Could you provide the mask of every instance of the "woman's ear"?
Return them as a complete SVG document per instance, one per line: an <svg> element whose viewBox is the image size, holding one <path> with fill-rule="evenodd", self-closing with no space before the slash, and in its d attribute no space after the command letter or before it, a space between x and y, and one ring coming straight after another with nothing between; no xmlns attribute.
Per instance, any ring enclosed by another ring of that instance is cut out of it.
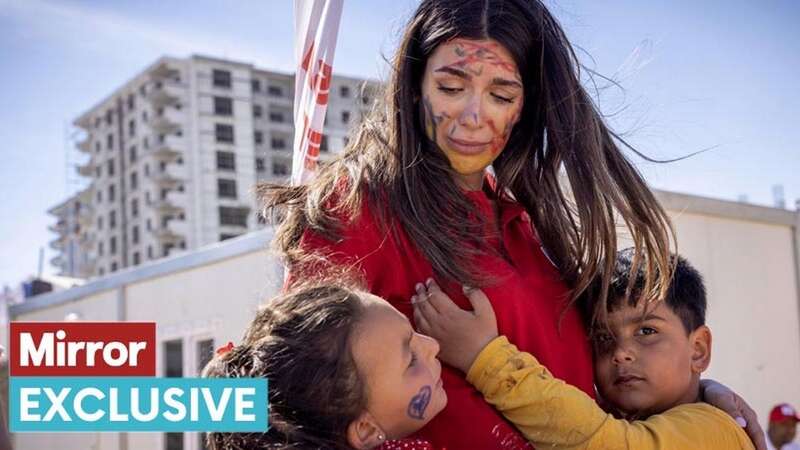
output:
<svg viewBox="0 0 800 450"><path fill-rule="evenodd" d="M711 356L712 336L709 327L703 324L690 334L690 341L693 350L692 355L692 369L695 373L700 374L710 366Z"/></svg>
<svg viewBox="0 0 800 450"><path fill-rule="evenodd" d="M360 450L366 450L374 448L383 443L386 439L385 433L380 427L369 412L364 412L357 418L348 425L346 436L349 445L355 449Z"/></svg>

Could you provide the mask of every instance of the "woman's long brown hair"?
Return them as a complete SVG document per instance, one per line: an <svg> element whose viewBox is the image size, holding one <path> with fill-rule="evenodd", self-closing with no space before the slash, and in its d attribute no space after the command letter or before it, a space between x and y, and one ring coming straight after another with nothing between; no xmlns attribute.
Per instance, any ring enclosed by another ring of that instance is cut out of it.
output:
<svg viewBox="0 0 800 450"><path fill-rule="evenodd" d="M261 185L259 190L266 212L278 212L282 220L274 242L292 271L313 256L298 245L303 232L308 229L336 241L346 220L358 214L364 201L388 233L397 220L440 277L476 287L486 283L486 277L470 264L476 254L494 252L486 243L485 224L475 220L475 207L455 183L447 157L425 136L420 106L422 76L429 56L438 45L455 38L494 39L507 48L514 58L526 88L523 110L504 150L493 164L498 184L497 193L509 193L528 210L545 249L571 289L572 302L594 282L601 286L591 300L592 321L605 321L607 293L617 247L617 220L624 222L636 249L636 266L642 263L647 277L643 293L652 298L664 296L672 273L669 256L672 233L668 216L619 147L623 142L611 132L580 82L579 62L560 25L540 1L522 0L423 0L407 26L393 64L391 79L385 89L383 102L363 121L343 153L321 169L316 180L305 186Z"/></svg>

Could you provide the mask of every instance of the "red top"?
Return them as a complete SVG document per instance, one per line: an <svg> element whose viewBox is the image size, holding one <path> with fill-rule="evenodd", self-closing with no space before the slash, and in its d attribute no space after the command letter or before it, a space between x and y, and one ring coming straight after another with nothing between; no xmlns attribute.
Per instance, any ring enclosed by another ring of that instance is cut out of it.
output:
<svg viewBox="0 0 800 450"><path fill-rule="evenodd" d="M542 252L528 215L520 204L507 199L497 201L502 228L502 243L495 239L491 243L499 248L502 244L508 259L498 256L485 256L476 261L484 272L503 281L483 288L495 311L500 334L505 335L521 350L531 353L555 375L594 397L591 353L584 327L576 308L569 308L559 323L568 291L557 270ZM300 244L307 249L326 252L337 263L354 264L361 269L371 292L387 300L413 322L413 312L410 302L415 284L433 276L431 265L415 247L397 220L398 238L390 231L382 232L365 203L361 215L343 230L341 241L334 243L307 229ZM500 449L531 448L527 442L465 379L464 374L444 365L442 375L443 385L448 397L447 407L412 438L428 439L436 449ZM470 304L457 284L439 282L443 290L462 308L471 309ZM489 199L483 191L466 193L489 219L496 217ZM388 444L382 448L431 448L414 444L421 441L412 439Z"/></svg>

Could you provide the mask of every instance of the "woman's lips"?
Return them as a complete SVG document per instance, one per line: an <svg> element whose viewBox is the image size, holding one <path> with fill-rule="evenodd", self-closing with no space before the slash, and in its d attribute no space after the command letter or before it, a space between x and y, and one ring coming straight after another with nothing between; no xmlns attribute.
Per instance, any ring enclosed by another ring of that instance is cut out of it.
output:
<svg viewBox="0 0 800 450"><path fill-rule="evenodd" d="M462 140L450 137L447 137L447 139L449 146L458 152L464 154L468 155L472 155L480 153L484 151L485 149L491 142L486 142L470 141Z"/></svg>

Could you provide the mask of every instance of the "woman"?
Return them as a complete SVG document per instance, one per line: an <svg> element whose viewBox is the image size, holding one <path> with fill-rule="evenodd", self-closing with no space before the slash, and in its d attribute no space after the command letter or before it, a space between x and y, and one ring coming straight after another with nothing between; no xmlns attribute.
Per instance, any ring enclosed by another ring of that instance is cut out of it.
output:
<svg viewBox="0 0 800 450"><path fill-rule="evenodd" d="M285 257L293 280L324 269L326 263L360 270L371 292L385 299L411 319L413 315L409 301L417 281L433 276L463 309L469 305L459 286L481 286L497 313L499 330L523 350L533 354L556 375L593 396L591 359L585 324L604 321L604 317L581 317L576 300L596 278L601 288L591 301L605 303L616 250L616 213L625 221L639 256L645 255L646 291L651 296L664 295L669 279L670 220L631 164L626 160L579 81L577 60L560 26L540 2L521 0L423 0L404 33L386 92L385 107L363 123L343 154L321 170L317 179L305 187L264 186L260 189L267 211L281 206L285 217L277 232L276 245ZM442 377L449 405L418 434L438 448L521 448L528 445L454 370L444 369ZM491 165L495 175L488 178L483 173Z"/></svg>

